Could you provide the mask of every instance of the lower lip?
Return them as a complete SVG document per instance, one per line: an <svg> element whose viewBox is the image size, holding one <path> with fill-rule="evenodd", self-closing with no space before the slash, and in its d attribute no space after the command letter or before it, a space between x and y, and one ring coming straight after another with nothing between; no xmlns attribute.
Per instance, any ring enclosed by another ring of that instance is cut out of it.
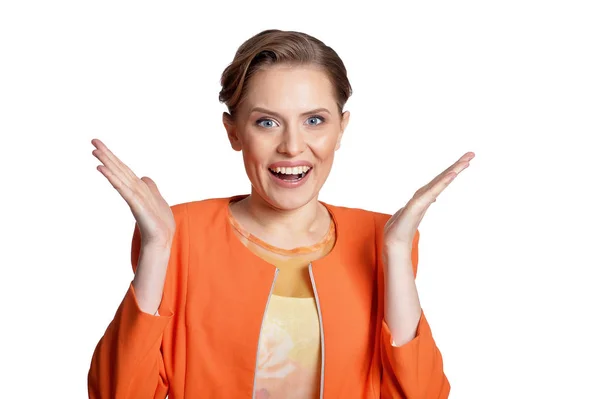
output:
<svg viewBox="0 0 600 399"><path fill-rule="evenodd" d="M283 180L277 177L272 173L271 174L270 169L268 172L274 182L281 187L286 188L296 188L304 184L312 173L313 168L311 168L302 179L293 181Z"/></svg>

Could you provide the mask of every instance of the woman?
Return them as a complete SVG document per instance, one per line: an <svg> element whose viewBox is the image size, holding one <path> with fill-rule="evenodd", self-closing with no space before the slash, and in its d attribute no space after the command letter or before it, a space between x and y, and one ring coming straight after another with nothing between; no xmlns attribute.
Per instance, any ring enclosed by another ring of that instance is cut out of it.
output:
<svg viewBox="0 0 600 399"><path fill-rule="evenodd" d="M458 173L467 167L474 154L469 152L423 188L393 216L318 202L318 194L328 175L350 115L342 110L351 92L344 65L332 49L305 33L267 30L249 39L238 50L232 63L222 72L220 100L229 107L222 119L233 150L242 151L246 171L252 185L251 194L168 205L150 177L139 179L100 140L94 139L94 155L104 164L97 167L128 203L136 220L132 243L134 278L114 318L94 352L88 379L89 395L93 398L196 398L448 398L450 387L443 370L442 359L420 305L414 280L418 258L418 226L427 208Z"/></svg>

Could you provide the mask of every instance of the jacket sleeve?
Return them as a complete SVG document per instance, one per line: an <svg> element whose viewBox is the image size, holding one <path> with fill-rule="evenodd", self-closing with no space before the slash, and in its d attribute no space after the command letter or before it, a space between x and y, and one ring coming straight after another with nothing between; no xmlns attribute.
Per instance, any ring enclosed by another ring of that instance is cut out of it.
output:
<svg viewBox="0 0 600 399"><path fill-rule="evenodd" d="M383 365L382 388L382 397L400 399L448 399L450 390L450 385L443 371L443 363L441 354L433 338L431 331L424 314L422 312L415 338L409 342L399 347L393 346L391 333L387 324L383 320L381 343Z"/></svg>
<svg viewBox="0 0 600 399"><path fill-rule="evenodd" d="M380 344L382 366L381 397L399 399L445 399L449 398L450 386L448 380L443 370L443 363L441 354L435 342L429 325L423 311L417 327L415 338L399 347L394 344L390 329L382 317ZM417 229L413 243L412 254L413 271L416 279L418 260L418 245L420 233ZM381 259L379 260L380 272L382 269Z"/></svg>
<svg viewBox="0 0 600 399"><path fill-rule="evenodd" d="M129 287L114 317L97 345L93 354L90 369L88 375L88 394L91 399L123 399L127 398L164 399L168 391L168 382L161 350L162 335L167 325L173 316L171 309L162 308L159 316L148 314L142 311L139 307L132 283ZM140 232L136 223L132 241L132 265L135 273L140 250Z"/></svg>

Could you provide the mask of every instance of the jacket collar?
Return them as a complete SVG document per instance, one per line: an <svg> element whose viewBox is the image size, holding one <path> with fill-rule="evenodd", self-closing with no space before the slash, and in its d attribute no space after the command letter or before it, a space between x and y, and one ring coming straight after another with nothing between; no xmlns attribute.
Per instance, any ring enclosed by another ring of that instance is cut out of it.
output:
<svg viewBox="0 0 600 399"><path fill-rule="evenodd" d="M224 199L222 208L219 212L219 219L225 223L224 229L227 237L227 241L231 246L231 254L239 261L248 264L248 266L260 270L265 273L275 273L276 267L258 256L248 249L239 239L236 235L233 228L227 218L228 207L230 203L246 198L248 194L231 196ZM341 221L338 207L319 201L323 205L327 208L334 222L336 238L334 246L328 254L321 258L312 262L312 266L315 270L335 267L341 264L342 257L341 254L343 248L350 244L347 241L349 234L343 234L351 227Z"/></svg>

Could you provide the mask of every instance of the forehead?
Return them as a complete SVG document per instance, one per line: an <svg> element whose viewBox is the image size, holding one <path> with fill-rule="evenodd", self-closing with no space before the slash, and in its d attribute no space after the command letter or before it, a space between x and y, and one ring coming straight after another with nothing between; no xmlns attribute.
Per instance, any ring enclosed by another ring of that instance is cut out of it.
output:
<svg viewBox="0 0 600 399"><path fill-rule="evenodd" d="M331 108L335 105L335 100L333 87L327 75L322 69L312 66L288 66L276 65L257 71L251 78L247 89L245 105L249 107L259 106L274 110L288 111L322 107Z"/></svg>

